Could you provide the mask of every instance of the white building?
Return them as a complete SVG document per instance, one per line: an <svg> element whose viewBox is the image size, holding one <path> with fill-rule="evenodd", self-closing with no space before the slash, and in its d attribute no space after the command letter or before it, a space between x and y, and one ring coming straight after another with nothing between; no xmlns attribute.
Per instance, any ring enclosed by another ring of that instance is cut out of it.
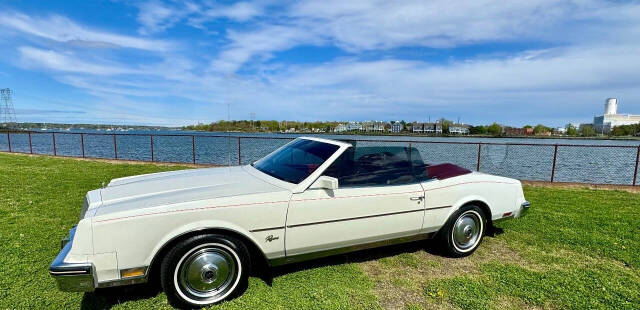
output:
<svg viewBox="0 0 640 310"><path fill-rule="evenodd" d="M398 121L395 121L391 123L391 132L395 132L397 133L401 132L404 128L403 124L402 123Z"/></svg>
<svg viewBox="0 0 640 310"><path fill-rule="evenodd" d="M470 129L469 125L459 124L452 124L450 125L449 126L449 133L452 134L468 134L470 133Z"/></svg>
<svg viewBox="0 0 640 310"><path fill-rule="evenodd" d="M364 130L368 132L383 132L385 129L385 124L384 122L376 121L367 121L362 124L363 130Z"/></svg>
<svg viewBox="0 0 640 310"><path fill-rule="evenodd" d="M346 126L346 130L349 131L358 130L362 130L363 128L361 123L357 122L349 122Z"/></svg>
<svg viewBox="0 0 640 310"><path fill-rule="evenodd" d="M339 126L338 124L334 130L334 132L342 132L347 131L347 126L344 124L339 124Z"/></svg>
<svg viewBox="0 0 640 310"><path fill-rule="evenodd" d="M640 123L640 115L622 114L617 114L617 108L618 102L616 98L608 98L605 102L605 114L603 115L594 117L593 126L597 133L607 134L616 126L637 124Z"/></svg>

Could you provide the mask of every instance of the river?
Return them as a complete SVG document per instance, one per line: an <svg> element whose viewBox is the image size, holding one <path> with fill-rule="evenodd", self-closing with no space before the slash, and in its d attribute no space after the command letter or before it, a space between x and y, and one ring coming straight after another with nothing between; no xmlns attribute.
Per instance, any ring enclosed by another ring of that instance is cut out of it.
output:
<svg viewBox="0 0 640 310"><path fill-rule="evenodd" d="M358 145L408 145L408 141L412 141L411 146L419 151L424 161L430 163L451 162L473 170L478 169L478 156L480 171L526 180L550 180L553 174L554 181L611 184L633 184L639 140L566 139L510 138L456 137L380 136L318 134L312 136L352 140L371 140L366 142L360 141ZM55 152L52 130L39 130L31 134L31 148L29 144L29 135L25 133L0 134L0 150L8 151L10 138L12 151L17 152L60 155L82 157L84 148L84 157L114 158L117 152L117 159L190 163L194 161L199 164L238 165L238 150L242 164L248 164L302 134L201 132L183 131L113 131L83 130L55 131ZM152 145L150 135L153 135L153 157L151 151ZM117 135L114 149L113 133Z"/></svg>

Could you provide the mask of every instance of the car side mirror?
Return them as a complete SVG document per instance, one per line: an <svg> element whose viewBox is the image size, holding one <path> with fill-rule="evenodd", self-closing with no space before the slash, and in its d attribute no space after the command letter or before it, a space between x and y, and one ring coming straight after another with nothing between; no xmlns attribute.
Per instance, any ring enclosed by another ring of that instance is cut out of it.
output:
<svg viewBox="0 0 640 310"><path fill-rule="evenodd" d="M320 176L310 187L310 189L323 189L334 190L338 188L338 179L333 177L327 176Z"/></svg>

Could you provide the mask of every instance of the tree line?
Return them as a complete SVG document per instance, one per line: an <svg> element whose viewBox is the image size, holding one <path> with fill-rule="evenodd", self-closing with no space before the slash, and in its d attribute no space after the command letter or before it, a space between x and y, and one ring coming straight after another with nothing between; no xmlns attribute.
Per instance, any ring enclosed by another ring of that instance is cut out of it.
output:
<svg viewBox="0 0 640 310"><path fill-rule="evenodd" d="M297 131L332 132L339 124L343 124L346 122L326 121L304 122L294 121L258 120L252 121L250 120L222 120L206 124L200 124L184 126L183 130L208 131L228 131L251 132L277 132L293 129ZM495 122L489 125L469 126L469 134L476 135L506 136L510 127L501 125ZM598 135L592 125L580 125L579 128L572 125L567 125L565 135L575 137L593 137ZM632 125L617 126L608 134L611 136L627 136L640 135L640 124ZM531 129L532 135L548 135L554 133L554 129L542 124L535 125L526 125L522 129ZM443 118L436 121L442 125L443 134L449 134L449 128L454 122ZM403 132L411 133L411 123L402 120ZM384 129L389 130L391 124L387 123Z"/></svg>

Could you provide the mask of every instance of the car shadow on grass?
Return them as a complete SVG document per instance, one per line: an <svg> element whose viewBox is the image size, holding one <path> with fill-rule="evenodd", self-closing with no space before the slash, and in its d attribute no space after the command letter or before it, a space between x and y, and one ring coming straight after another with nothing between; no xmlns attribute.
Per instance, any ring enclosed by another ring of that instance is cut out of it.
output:
<svg viewBox="0 0 640 310"><path fill-rule="evenodd" d="M116 305L126 302L151 298L156 296L161 293L161 287L156 283L146 283L144 284L140 284L128 286L108 288L98 289L93 292L84 294L81 304L81 309L109 309Z"/></svg>
<svg viewBox="0 0 640 310"><path fill-rule="evenodd" d="M440 249L437 240L431 239L417 241L385 246L319 258L311 260L271 268L262 264L252 272L251 276L259 278L264 281L267 285L272 286L273 279L285 275L310 269L353 263L360 263L377 260L402 254L423 251L433 255L444 256ZM81 305L81 309L109 309L114 306L125 302L156 297L162 291L159 283L153 281L149 283L129 286L99 289L91 293L85 293ZM486 238L502 234L503 230L495 226L485 237Z"/></svg>
<svg viewBox="0 0 640 310"><path fill-rule="evenodd" d="M381 259L407 253L414 253L420 251L424 251L430 254L438 256L446 256L442 251L437 239L429 239L379 247L331 256L323 257L311 260L271 268L266 272L258 276L271 286L273 278L292 273L309 269L351 263L359 263ZM487 233L484 238L491 238L504 233L503 229L498 227L492 227Z"/></svg>

